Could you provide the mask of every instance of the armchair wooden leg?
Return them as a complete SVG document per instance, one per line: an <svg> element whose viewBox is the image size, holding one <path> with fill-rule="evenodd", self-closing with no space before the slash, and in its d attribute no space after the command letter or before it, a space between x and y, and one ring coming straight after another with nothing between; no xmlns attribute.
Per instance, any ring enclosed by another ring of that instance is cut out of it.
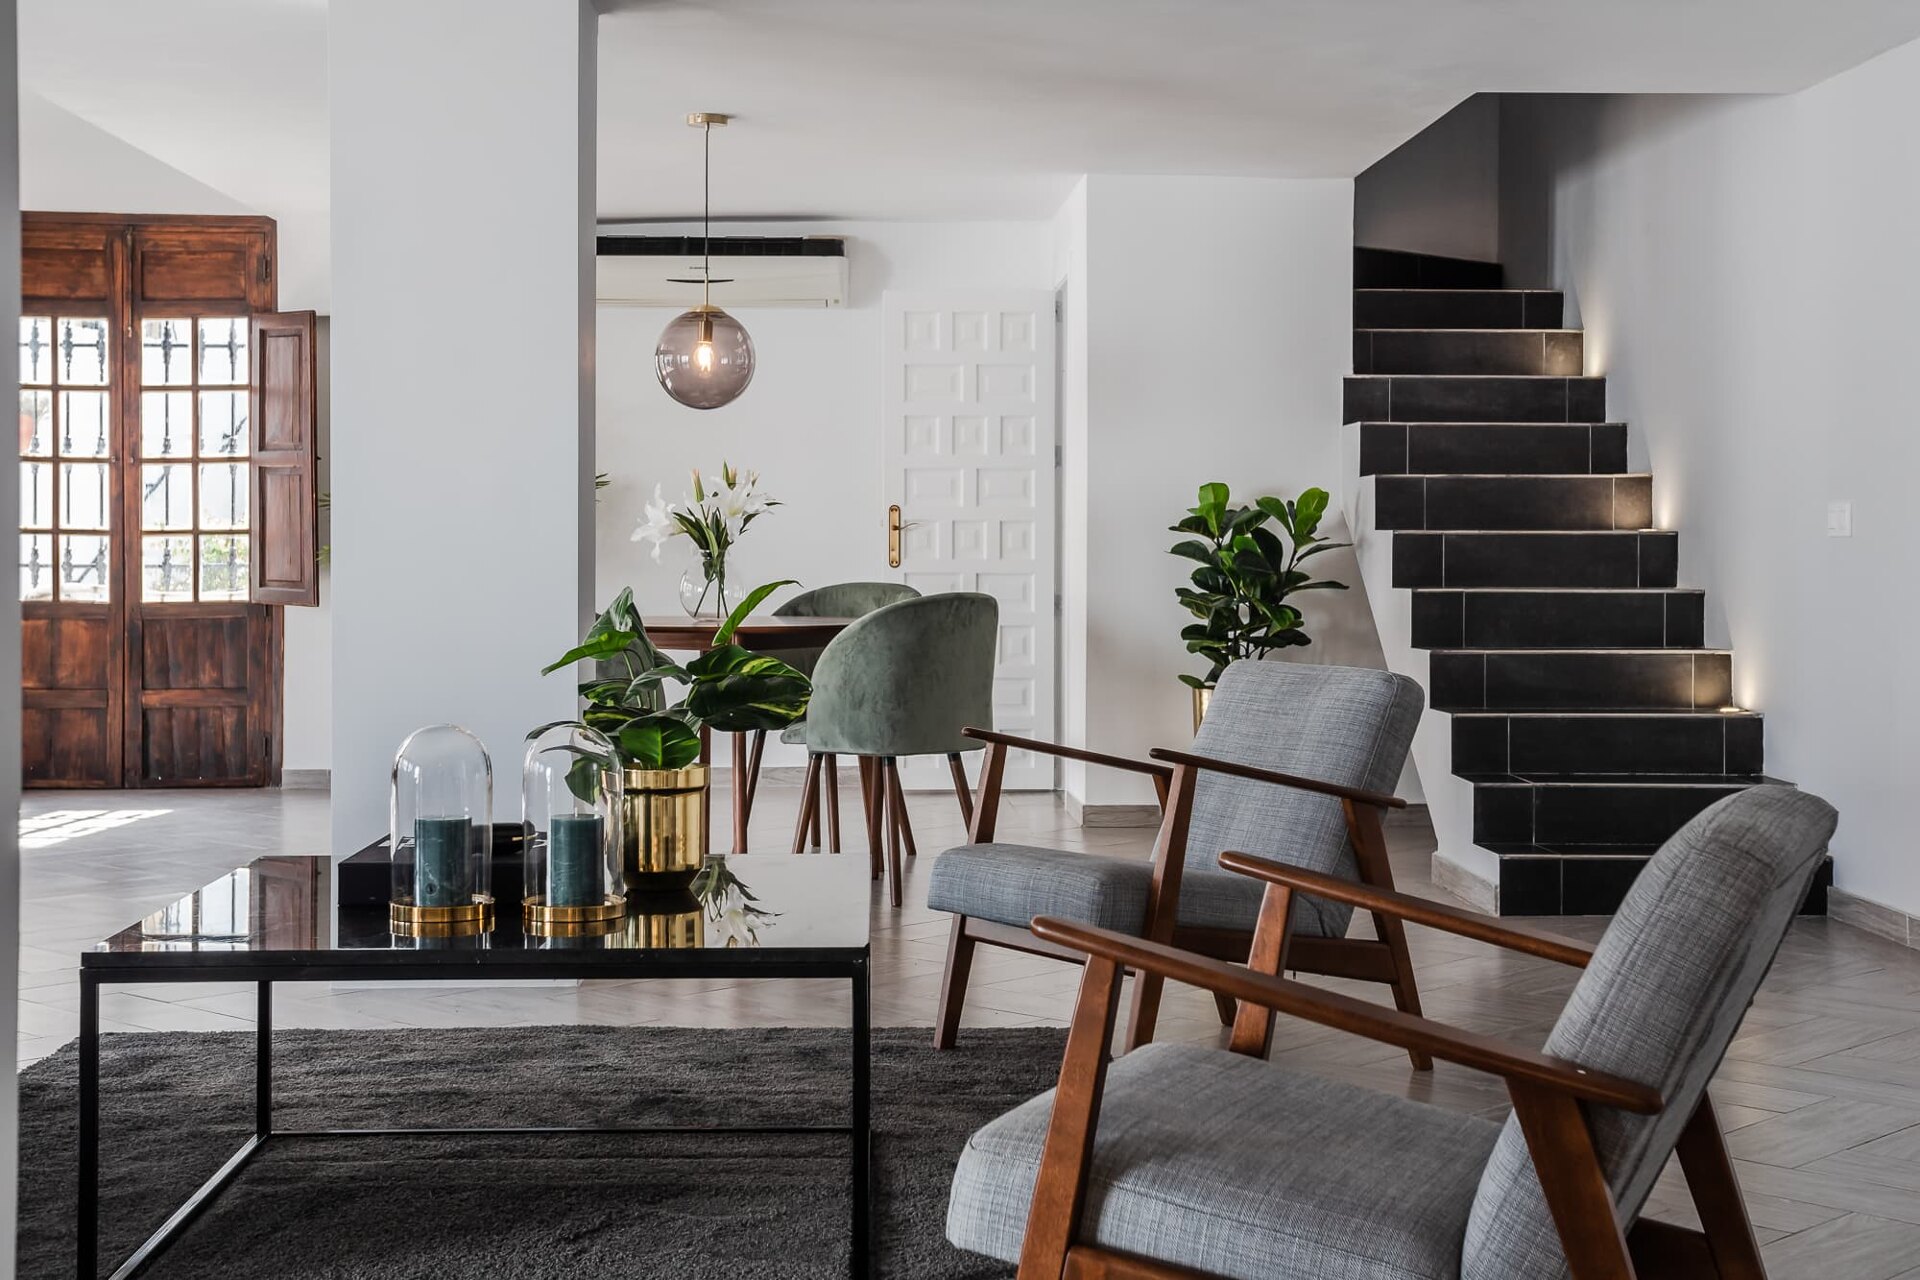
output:
<svg viewBox="0 0 1920 1280"><path fill-rule="evenodd" d="M964 825L971 828L973 820L973 800L960 754L956 752L947 756L954 787L961 811Z"/></svg>
<svg viewBox="0 0 1920 1280"><path fill-rule="evenodd" d="M1362 881L1377 888L1391 890L1394 886L1379 810L1343 799L1343 811ZM1388 947L1395 975L1390 984L1396 1007L1402 1012L1418 1016L1421 1009L1414 972L1407 945L1404 925L1398 918L1375 912L1374 919L1376 937ZM1432 1057L1421 1050L1408 1050L1413 1067L1416 1071L1432 1071Z"/></svg>
<svg viewBox="0 0 1920 1280"><path fill-rule="evenodd" d="M1216 993L1213 997L1219 1019L1224 1027L1230 1028L1234 1026L1238 1010L1238 1003L1231 997Z"/></svg>
<svg viewBox="0 0 1920 1280"><path fill-rule="evenodd" d="M808 831L816 818L815 811L818 799L818 782L822 758L817 754L809 753L802 789L801 807L798 815L791 853L797 855L803 852Z"/></svg>
<svg viewBox="0 0 1920 1280"><path fill-rule="evenodd" d="M883 872L883 826L877 800L879 794L878 773L873 757L858 756L858 764L861 782L862 814L867 833L872 878L878 880Z"/></svg>
<svg viewBox="0 0 1920 1280"><path fill-rule="evenodd" d="M1509 1080L1508 1088L1536 1171L1569 1264L1572 1280L1635 1280L1635 1274L1610 1188L1606 1181L1580 1102L1567 1095Z"/></svg>
<svg viewBox="0 0 1920 1280"><path fill-rule="evenodd" d="M836 854L841 852L840 812L837 759L835 754L827 752L824 756L823 785L826 801L828 840L828 848Z"/></svg>
<svg viewBox="0 0 1920 1280"><path fill-rule="evenodd" d="M976 941L966 933L966 917L956 915L953 920L941 989L939 1013L935 1031L934 1046L937 1050L950 1049L956 1041Z"/></svg>
<svg viewBox="0 0 1920 1280"><path fill-rule="evenodd" d="M1269 976L1278 976L1285 967L1289 943L1292 890L1285 885L1269 885L1265 891L1247 961L1248 969ZM1238 1008L1230 1044L1234 1052L1265 1059L1270 1052L1275 1016L1274 1011L1248 1001Z"/></svg>
<svg viewBox="0 0 1920 1280"><path fill-rule="evenodd" d="M891 757L883 757L879 763L881 782L880 787L887 817L889 894L891 905L897 908L903 904L901 846L906 817L905 803L898 776L896 760Z"/></svg>
<svg viewBox="0 0 1920 1280"><path fill-rule="evenodd" d="M1375 914L1376 933L1388 947L1396 975L1390 985L1396 1007L1402 1012L1417 1016L1422 1013L1415 977L1407 946L1404 925L1399 919ZM1414 1071L1429 1071L1433 1070L1433 1061L1430 1055L1421 1050L1408 1050Z"/></svg>
<svg viewBox="0 0 1920 1280"><path fill-rule="evenodd" d="M1130 1012L1126 1051L1132 1051L1152 1041L1164 987L1164 979L1156 974L1136 973Z"/></svg>
<svg viewBox="0 0 1920 1280"><path fill-rule="evenodd" d="M1765 1280L1766 1271L1709 1095L1703 1095L1678 1142L1678 1153L1689 1190L1692 1195L1720 1280Z"/></svg>

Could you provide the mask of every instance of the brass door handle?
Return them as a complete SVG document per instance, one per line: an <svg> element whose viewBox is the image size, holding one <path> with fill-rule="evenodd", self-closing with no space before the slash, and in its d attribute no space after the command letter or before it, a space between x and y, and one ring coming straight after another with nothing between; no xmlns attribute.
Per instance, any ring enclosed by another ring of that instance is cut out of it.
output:
<svg viewBox="0 0 1920 1280"><path fill-rule="evenodd" d="M897 503L888 507L888 563L890 567L899 568L902 561L902 533L904 529L916 527L922 522L914 521L903 522L901 508Z"/></svg>

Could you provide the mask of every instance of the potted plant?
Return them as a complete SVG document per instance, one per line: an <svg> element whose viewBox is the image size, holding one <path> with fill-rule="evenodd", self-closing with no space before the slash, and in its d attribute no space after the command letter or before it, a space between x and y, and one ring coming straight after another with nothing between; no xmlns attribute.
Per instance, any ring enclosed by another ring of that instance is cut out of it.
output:
<svg viewBox="0 0 1920 1280"><path fill-rule="evenodd" d="M1172 554L1197 562L1189 586L1176 589L1177 599L1197 620L1181 632L1187 650L1206 659L1210 665L1204 677L1183 673L1178 678L1193 689L1196 731L1221 673L1230 663L1247 659L1260 660L1281 649L1309 644L1301 612L1286 601L1295 593L1311 590L1345 590L1346 583L1316 579L1301 567L1309 558L1347 545L1316 535L1330 499L1326 490L1309 487L1296 500L1262 496L1249 506L1232 506L1228 484L1216 481L1199 487L1197 505L1169 531L1189 535L1171 548Z"/></svg>
<svg viewBox="0 0 1920 1280"><path fill-rule="evenodd" d="M683 666L672 662L648 640L630 589L623 590L590 627L582 643L542 670L544 675L579 662L594 662L591 677L578 685L586 706L580 721L606 735L619 755L623 779L623 862L627 875L638 888L684 887L705 860L710 778L708 767L699 762L701 729L735 732L783 729L803 717L812 688L807 676L777 659L751 652L731 642L738 625L771 593L791 580L756 587L732 612L715 634L713 647ZM680 704L668 707L665 685L669 680L685 686Z"/></svg>

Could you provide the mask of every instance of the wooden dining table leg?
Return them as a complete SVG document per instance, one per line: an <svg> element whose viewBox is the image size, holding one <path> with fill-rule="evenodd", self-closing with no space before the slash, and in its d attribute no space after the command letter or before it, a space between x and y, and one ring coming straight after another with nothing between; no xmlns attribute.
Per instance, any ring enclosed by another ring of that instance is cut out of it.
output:
<svg viewBox="0 0 1920 1280"><path fill-rule="evenodd" d="M733 835L732 852L737 855L745 853L749 809L748 734L736 732L732 734L732 801Z"/></svg>
<svg viewBox="0 0 1920 1280"><path fill-rule="evenodd" d="M826 753L824 759L822 784L825 794L827 814L828 844L830 851L837 854L841 851L840 815L837 761L835 753Z"/></svg>
<svg viewBox="0 0 1920 1280"><path fill-rule="evenodd" d="M751 738L751 745L747 762L746 800L747 804L747 820L750 825L751 812L757 793L757 783L759 778L766 738L766 730L755 730Z"/></svg>

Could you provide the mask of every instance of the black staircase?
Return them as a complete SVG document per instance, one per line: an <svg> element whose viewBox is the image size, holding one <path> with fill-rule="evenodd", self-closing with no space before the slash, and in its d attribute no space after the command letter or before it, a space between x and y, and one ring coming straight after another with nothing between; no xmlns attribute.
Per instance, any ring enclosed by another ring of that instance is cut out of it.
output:
<svg viewBox="0 0 1920 1280"><path fill-rule="evenodd" d="M1611 913L1652 851L1702 807L1763 778L1761 716L1733 708L1731 653L1704 648L1703 592L1676 585L1677 534L1652 529L1652 477L1627 470L1627 424L1605 421L1605 379L1584 376L1581 332L1562 328L1562 295L1552 291L1504 289L1499 265L1360 248L1356 253L1354 375L1345 382L1345 421L1359 423L1361 473L1375 477L1375 525L1392 533L1393 587L1413 590L1413 646L1430 651L1428 701L1452 716L1452 771L1473 785L1472 841L1498 855L1500 912L1530 915ZM1824 910L1823 874L1807 909Z"/></svg>

